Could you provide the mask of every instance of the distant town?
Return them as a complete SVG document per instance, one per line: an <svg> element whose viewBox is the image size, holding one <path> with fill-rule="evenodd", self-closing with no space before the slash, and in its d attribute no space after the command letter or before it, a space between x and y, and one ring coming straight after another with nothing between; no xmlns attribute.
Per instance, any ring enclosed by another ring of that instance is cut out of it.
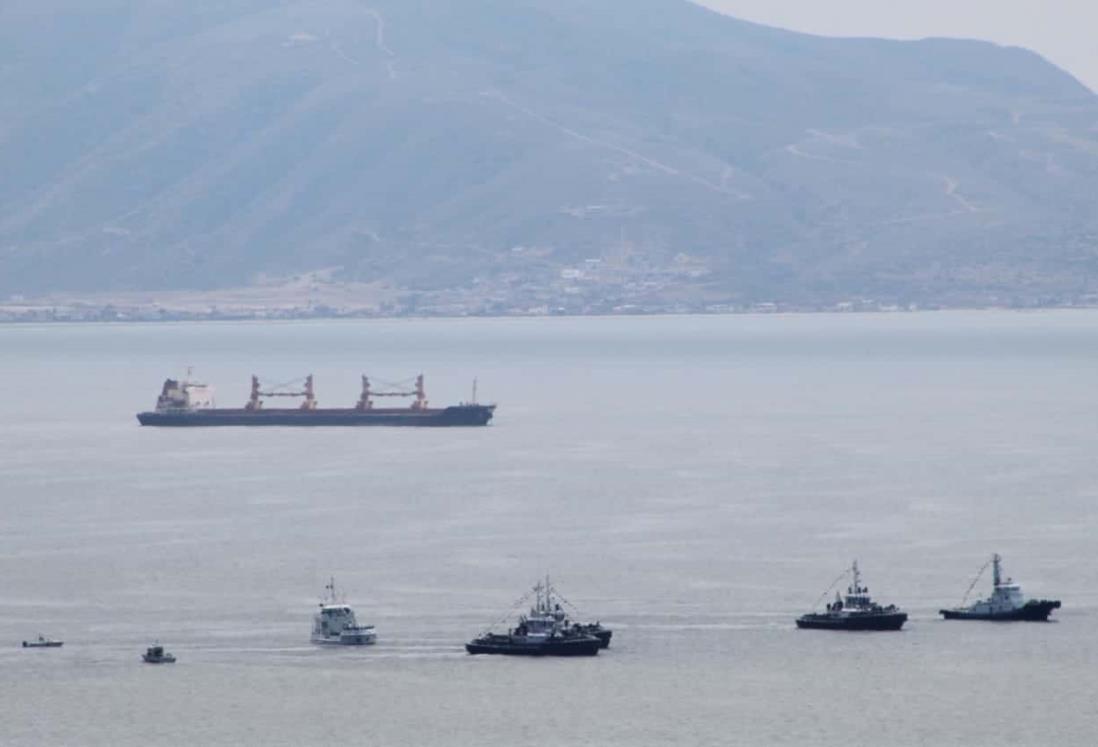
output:
<svg viewBox="0 0 1098 747"><path fill-rule="evenodd" d="M242 320L263 320L457 317L511 317L700 314L810 312L888 312L911 311L939 307L897 306L866 299L819 307L771 302L762 302L746 305L724 304L593 304L580 307L573 305L547 304L524 307L468 307L458 304L436 305L426 304L403 306L399 304L388 305L382 309L356 308L338 308L324 305L255 309L212 306L206 309L176 309L160 306L149 307L118 304L97 305L79 302L45 306L0 305L0 323L85 322L148 322Z"/></svg>
<svg viewBox="0 0 1098 747"><path fill-rule="evenodd" d="M261 278L248 286L211 290L130 291L57 294L34 297L14 295L0 301L0 322L128 322L343 318L575 316L811 312L903 312L949 308L1061 308L1098 306L1098 296L1090 295L1068 298L1038 296L1027 297L961 296L937 300L885 299L866 297L791 300L733 297L702 259L679 253L660 264L634 255L626 259L590 258L561 267L544 263L544 253L535 248L514 247L502 269L487 277L475 277L462 288L401 288L387 282L344 282L329 269L285 278Z"/></svg>

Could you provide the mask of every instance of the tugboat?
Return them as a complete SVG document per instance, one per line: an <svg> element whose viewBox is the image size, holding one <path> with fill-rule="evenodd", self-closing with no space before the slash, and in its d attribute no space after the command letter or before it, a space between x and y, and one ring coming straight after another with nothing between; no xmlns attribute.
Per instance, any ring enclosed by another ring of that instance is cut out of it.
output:
<svg viewBox="0 0 1098 747"><path fill-rule="evenodd" d="M325 588L329 593L329 598L319 603L319 610L315 616L311 637L311 641L316 644L358 646L375 644L377 639L374 625L359 625L351 607L338 599L333 577Z"/></svg>
<svg viewBox="0 0 1098 747"><path fill-rule="evenodd" d="M142 660L148 664L170 664L176 662L176 658L173 654L166 652L162 646L158 644L148 648L142 656Z"/></svg>
<svg viewBox="0 0 1098 747"><path fill-rule="evenodd" d="M960 607L940 610L940 614L947 620L1024 621L1047 621L1052 611L1061 607L1061 600L1032 599L1026 600L1019 586L1010 578L1003 579L1001 564L1001 556L995 553L989 562L984 565L970 587ZM964 602L986 569L988 564L993 565L993 587L991 596L964 607Z"/></svg>
<svg viewBox="0 0 1098 747"><path fill-rule="evenodd" d="M536 599L528 614L521 617L517 626L504 634L488 632L468 643L465 648L469 654L488 654L526 656L594 656L609 643L609 630L604 640L584 630L587 626L569 623L562 609L552 602L548 582L544 587L540 582L534 589Z"/></svg>
<svg viewBox="0 0 1098 747"><path fill-rule="evenodd" d="M63 646L63 641L47 638L39 634L36 640L28 641L24 640L22 643L22 648L58 648Z"/></svg>
<svg viewBox="0 0 1098 747"><path fill-rule="evenodd" d="M837 592L835 602L828 604L824 613L807 613L796 620L797 628L857 631L898 631L906 621L908 616L894 605L882 606L872 601L868 588L862 585L859 568L855 560L851 570L853 578L844 600Z"/></svg>

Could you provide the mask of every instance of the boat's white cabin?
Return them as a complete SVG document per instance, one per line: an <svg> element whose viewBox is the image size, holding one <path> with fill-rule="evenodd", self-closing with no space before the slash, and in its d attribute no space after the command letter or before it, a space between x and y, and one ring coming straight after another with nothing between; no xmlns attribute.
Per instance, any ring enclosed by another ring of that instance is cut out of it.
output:
<svg viewBox="0 0 1098 747"><path fill-rule="evenodd" d="M547 578L544 587L540 582L534 587L535 601L528 614L521 618L517 629L528 637L537 636L546 637L550 636L567 625L567 616L559 603L554 602L551 593L551 588Z"/></svg>
<svg viewBox="0 0 1098 747"><path fill-rule="evenodd" d="M325 637L339 637L344 631L356 630L360 629L354 611L348 605L321 605L318 613L314 619L314 635Z"/></svg>
<svg viewBox="0 0 1098 747"><path fill-rule="evenodd" d="M868 588L862 584L857 561L854 562L851 569L853 580L847 591L845 596L840 596L836 591L836 599L834 604L828 606L829 611L835 612L848 611L871 610L878 609L878 605L873 602Z"/></svg>
<svg viewBox="0 0 1098 747"><path fill-rule="evenodd" d="M1010 577L1003 578L1001 563L1001 556L995 554L992 559L993 567L993 587L991 596L985 600L981 600L972 606L974 610L994 612L1017 609L1026 605L1026 600L1019 585L1013 582Z"/></svg>
<svg viewBox="0 0 1098 747"><path fill-rule="evenodd" d="M178 381L171 379L167 379L157 400L156 411L162 411L208 409L214 407L214 396L213 389L210 385L187 381Z"/></svg>

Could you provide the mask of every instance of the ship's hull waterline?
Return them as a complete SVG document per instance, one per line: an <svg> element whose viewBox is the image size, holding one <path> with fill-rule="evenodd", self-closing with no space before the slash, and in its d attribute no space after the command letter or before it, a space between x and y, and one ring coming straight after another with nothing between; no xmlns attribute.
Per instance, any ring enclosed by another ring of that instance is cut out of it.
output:
<svg viewBox="0 0 1098 747"><path fill-rule="evenodd" d="M551 656L558 657L595 656L603 646L599 639L592 637L559 640L525 641L520 638L510 638L503 636L486 639L478 639L466 644L467 653L475 655L495 655L536 657Z"/></svg>
<svg viewBox="0 0 1098 747"><path fill-rule="evenodd" d="M327 638L313 637L310 641L314 644L324 646L366 646L375 645L377 641L376 634L369 634L355 635L349 636L345 635L340 637L332 638Z"/></svg>
<svg viewBox="0 0 1098 747"><path fill-rule="evenodd" d="M495 406L474 404L422 410L404 409L298 409L209 409L173 412L165 411L150 411L138 413L137 418L141 426L170 427L247 427L270 426L293 427L350 427L373 426L430 427L466 427L487 425L493 417Z"/></svg>
<svg viewBox="0 0 1098 747"><path fill-rule="evenodd" d="M891 614L877 614L840 617L829 615L806 615L796 620L797 627L803 629L839 630L844 631L896 631L901 629L908 617L906 613L895 613Z"/></svg>

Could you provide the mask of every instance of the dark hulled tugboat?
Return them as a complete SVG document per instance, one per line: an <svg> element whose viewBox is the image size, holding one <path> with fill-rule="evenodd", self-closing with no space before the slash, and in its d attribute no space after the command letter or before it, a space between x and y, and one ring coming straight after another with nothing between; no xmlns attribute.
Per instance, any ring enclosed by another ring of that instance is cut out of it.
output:
<svg viewBox="0 0 1098 747"><path fill-rule="evenodd" d="M894 605L882 606L872 601L868 588L862 585L857 561L854 561L851 571L853 577L844 600L837 592L835 602L828 604L825 612L805 614L796 620L797 628L857 631L898 631L907 620L907 614Z"/></svg>
<svg viewBox="0 0 1098 747"><path fill-rule="evenodd" d="M167 652L161 645L158 644L148 648L142 656L142 660L146 663L151 664L170 664L176 662L176 657L172 654Z"/></svg>
<svg viewBox="0 0 1098 747"><path fill-rule="evenodd" d="M517 626L504 634L488 632L466 644L468 654L489 654L523 656L594 656L609 643L609 630L605 638L605 645L601 638L587 632L584 626L569 623L559 605L553 606L548 583L544 586L539 583L534 589L536 599L528 614L521 617Z"/></svg>
<svg viewBox="0 0 1098 747"><path fill-rule="evenodd" d="M993 587L991 596L964 607L964 600L961 607L940 610L940 614L948 620L1023 621L1036 621L1045 622L1053 610L1062 607L1059 600L1034 599L1026 600L1019 586L1009 578L1003 579L1001 568L1001 556L994 554L990 562L993 567ZM973 589L987 567L986 563L970 587L969 592Z"/></svg>

